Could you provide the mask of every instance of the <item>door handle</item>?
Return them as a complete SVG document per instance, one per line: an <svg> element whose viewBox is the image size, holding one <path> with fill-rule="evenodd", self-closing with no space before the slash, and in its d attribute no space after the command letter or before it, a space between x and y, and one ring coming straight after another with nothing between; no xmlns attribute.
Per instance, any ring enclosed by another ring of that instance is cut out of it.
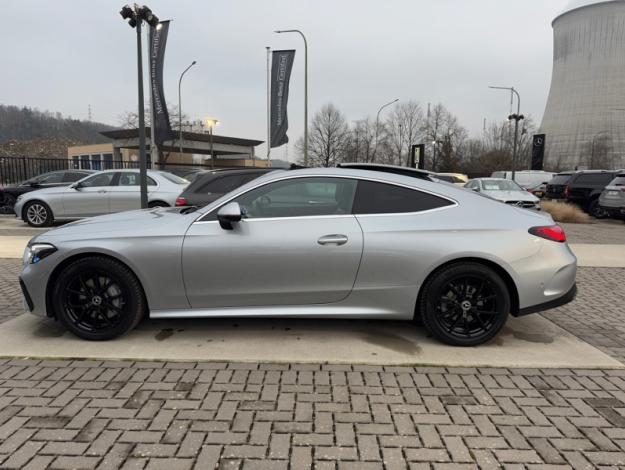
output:
<svg viewBox="0 0 625 470"><path fill-rule="evenodd" d="M318 244L323 245L336 245L338 246L343 245L348 242L348 238L346 235L336 234L329 235L323 236L318 239Z"/></svg>
<svg viewBox="0 0 625 470"><path fill-rule="evenodd" d="M108 191L104 190L99 190L96 192L101 193L105 193Z"/></svg>

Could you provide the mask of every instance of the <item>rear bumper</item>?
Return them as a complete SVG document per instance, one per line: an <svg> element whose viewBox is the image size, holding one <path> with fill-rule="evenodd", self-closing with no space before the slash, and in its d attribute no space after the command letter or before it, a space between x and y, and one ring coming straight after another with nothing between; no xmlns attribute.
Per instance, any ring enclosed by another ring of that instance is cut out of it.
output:
<svg viewBox="0 0 625 470"><path fill-rule="evenodd" d="M562 296L544 303L539 304L523 308L519 310L518 316L522 316L551 309L564 305L574 300L577 294L577 288L575 283L569 291Z"/></svg>

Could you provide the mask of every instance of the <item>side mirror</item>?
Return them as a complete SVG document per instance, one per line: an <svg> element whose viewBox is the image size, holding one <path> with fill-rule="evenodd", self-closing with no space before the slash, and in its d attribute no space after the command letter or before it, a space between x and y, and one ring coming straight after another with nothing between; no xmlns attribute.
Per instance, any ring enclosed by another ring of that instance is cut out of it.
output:
<svg viewBox="0 0 625 470"><path fill-rule="evenodd" d="M76 182L69 187L73 189L79 190L84 187L82 183L80 182Z"/></svg>
<svg viewBox="0 0 625 470"><path fill-rule="evenodd" d="M476 192L480 192L480 191L479 187L475 187L471 188L471 189Z"/></svg>
<svg viewBox="0 0 625 470"><path fill-rule="evenodd" d="M227 230L232 230L233 226L232 224L236 222L240 222L242 218L242 212L240 206L237 202L231 202L221 207L217 213L217 218L219 222L222 229Z"/></svg>
<svg viewBox="0 0 625 470"><path fill-rule="evenodd" d="M29 186L33 188L40 188L41 186L41 184L35 181L29 183Z"/></svg>

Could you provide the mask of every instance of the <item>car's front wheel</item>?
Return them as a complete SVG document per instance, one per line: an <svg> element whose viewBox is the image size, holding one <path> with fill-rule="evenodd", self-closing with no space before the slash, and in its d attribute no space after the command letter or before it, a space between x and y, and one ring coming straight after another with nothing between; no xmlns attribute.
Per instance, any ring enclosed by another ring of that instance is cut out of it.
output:
<svg viewBox="0 0 625 470"><path fill-rule="evenodd" d="M594 199L589 203L588 208L588 213L592 216L598 219L603 219L607 217L608 217L608 213L603 209L600 207L598 199Z"/></svg>
<svg viewBox="0 0 625 470"><path fill-rule="evenodd" d="M124 265L110 258L95 256L77 260L64 268L55 281L52 294L52 306L57 318L69 331L84 339L91 340L109 340L124 334L133 329L145 314L146 304L142 289L136 276Z"/></svg>
<svg viewBox="0 0 625 470"><path fill-rule="evenodd" d="M434 273L425 283L420 298L419 310L423 324L433 337L445 343L456 346L473 346L481 344L493 338L503 327L509 314L511 303L507 285L493 269L475 262L459 262L445 267Z"/></svg>
<svg viewBox="0 0 625 470"><path fill-rule="evenodd" d="M31 201L26 204L23 209L23 218L30 226L37 227L45 227L51 225L53 221L53 215L49 206L41 201Z"/></svg>

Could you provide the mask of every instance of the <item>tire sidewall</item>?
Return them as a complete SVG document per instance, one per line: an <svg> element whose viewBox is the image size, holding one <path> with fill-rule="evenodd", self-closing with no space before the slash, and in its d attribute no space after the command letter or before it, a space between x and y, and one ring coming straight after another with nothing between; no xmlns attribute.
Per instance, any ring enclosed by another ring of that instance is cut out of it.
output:
<svg viewBox="0 0 625 470"><path fill-rule="evenodd" d="M78 260L72 263L63 270L55 280L52 293L52 307L56 317L71 333L83 339L95 341L111 340L128 332L136 326L143 316L146 308L146 304L143 293L138 280L131 271L120 263L105 257L90 257ZM121 322L113 328L102 332L90 332L77 327L65 311L64 304L65 290L70 282L80 273L88 273L94 271L102 272L107 274L122 286L127 295L127 302L124 308L124 315Z"/></svg>
<svg viewBox="0 0 625 470"><path fill-rule="evenodd" d="M499 275L492 269L486 266L476 263L466 262L468 263L458 263L444 267L432 275L425 284L420 304L420 309L422 321L427 330L438 340L453 346L474 346L485 343L495 337L506 323L511 306L510 296L507 285ZM460 275L475 276L487 279L491 285L497 291L500 312L491 328L486 334L473 338L461 338L451 335L443 329L437 319L436 298L441 289L450 281Z"/></svg>
<svg viewBox="0 0 625 470"><path fill-rule="evenodd" d="M30 226L39 228L48 226L52 224L53 219L53 215L51 210L49 206L45 203L41 201L36 200L34 201L30 201L24 206L23 211L23 218ZM46 213L46 217L43 223L39 224L33 223L28 217L28 209L34 205L40 205L45 209Z"/></svg>

